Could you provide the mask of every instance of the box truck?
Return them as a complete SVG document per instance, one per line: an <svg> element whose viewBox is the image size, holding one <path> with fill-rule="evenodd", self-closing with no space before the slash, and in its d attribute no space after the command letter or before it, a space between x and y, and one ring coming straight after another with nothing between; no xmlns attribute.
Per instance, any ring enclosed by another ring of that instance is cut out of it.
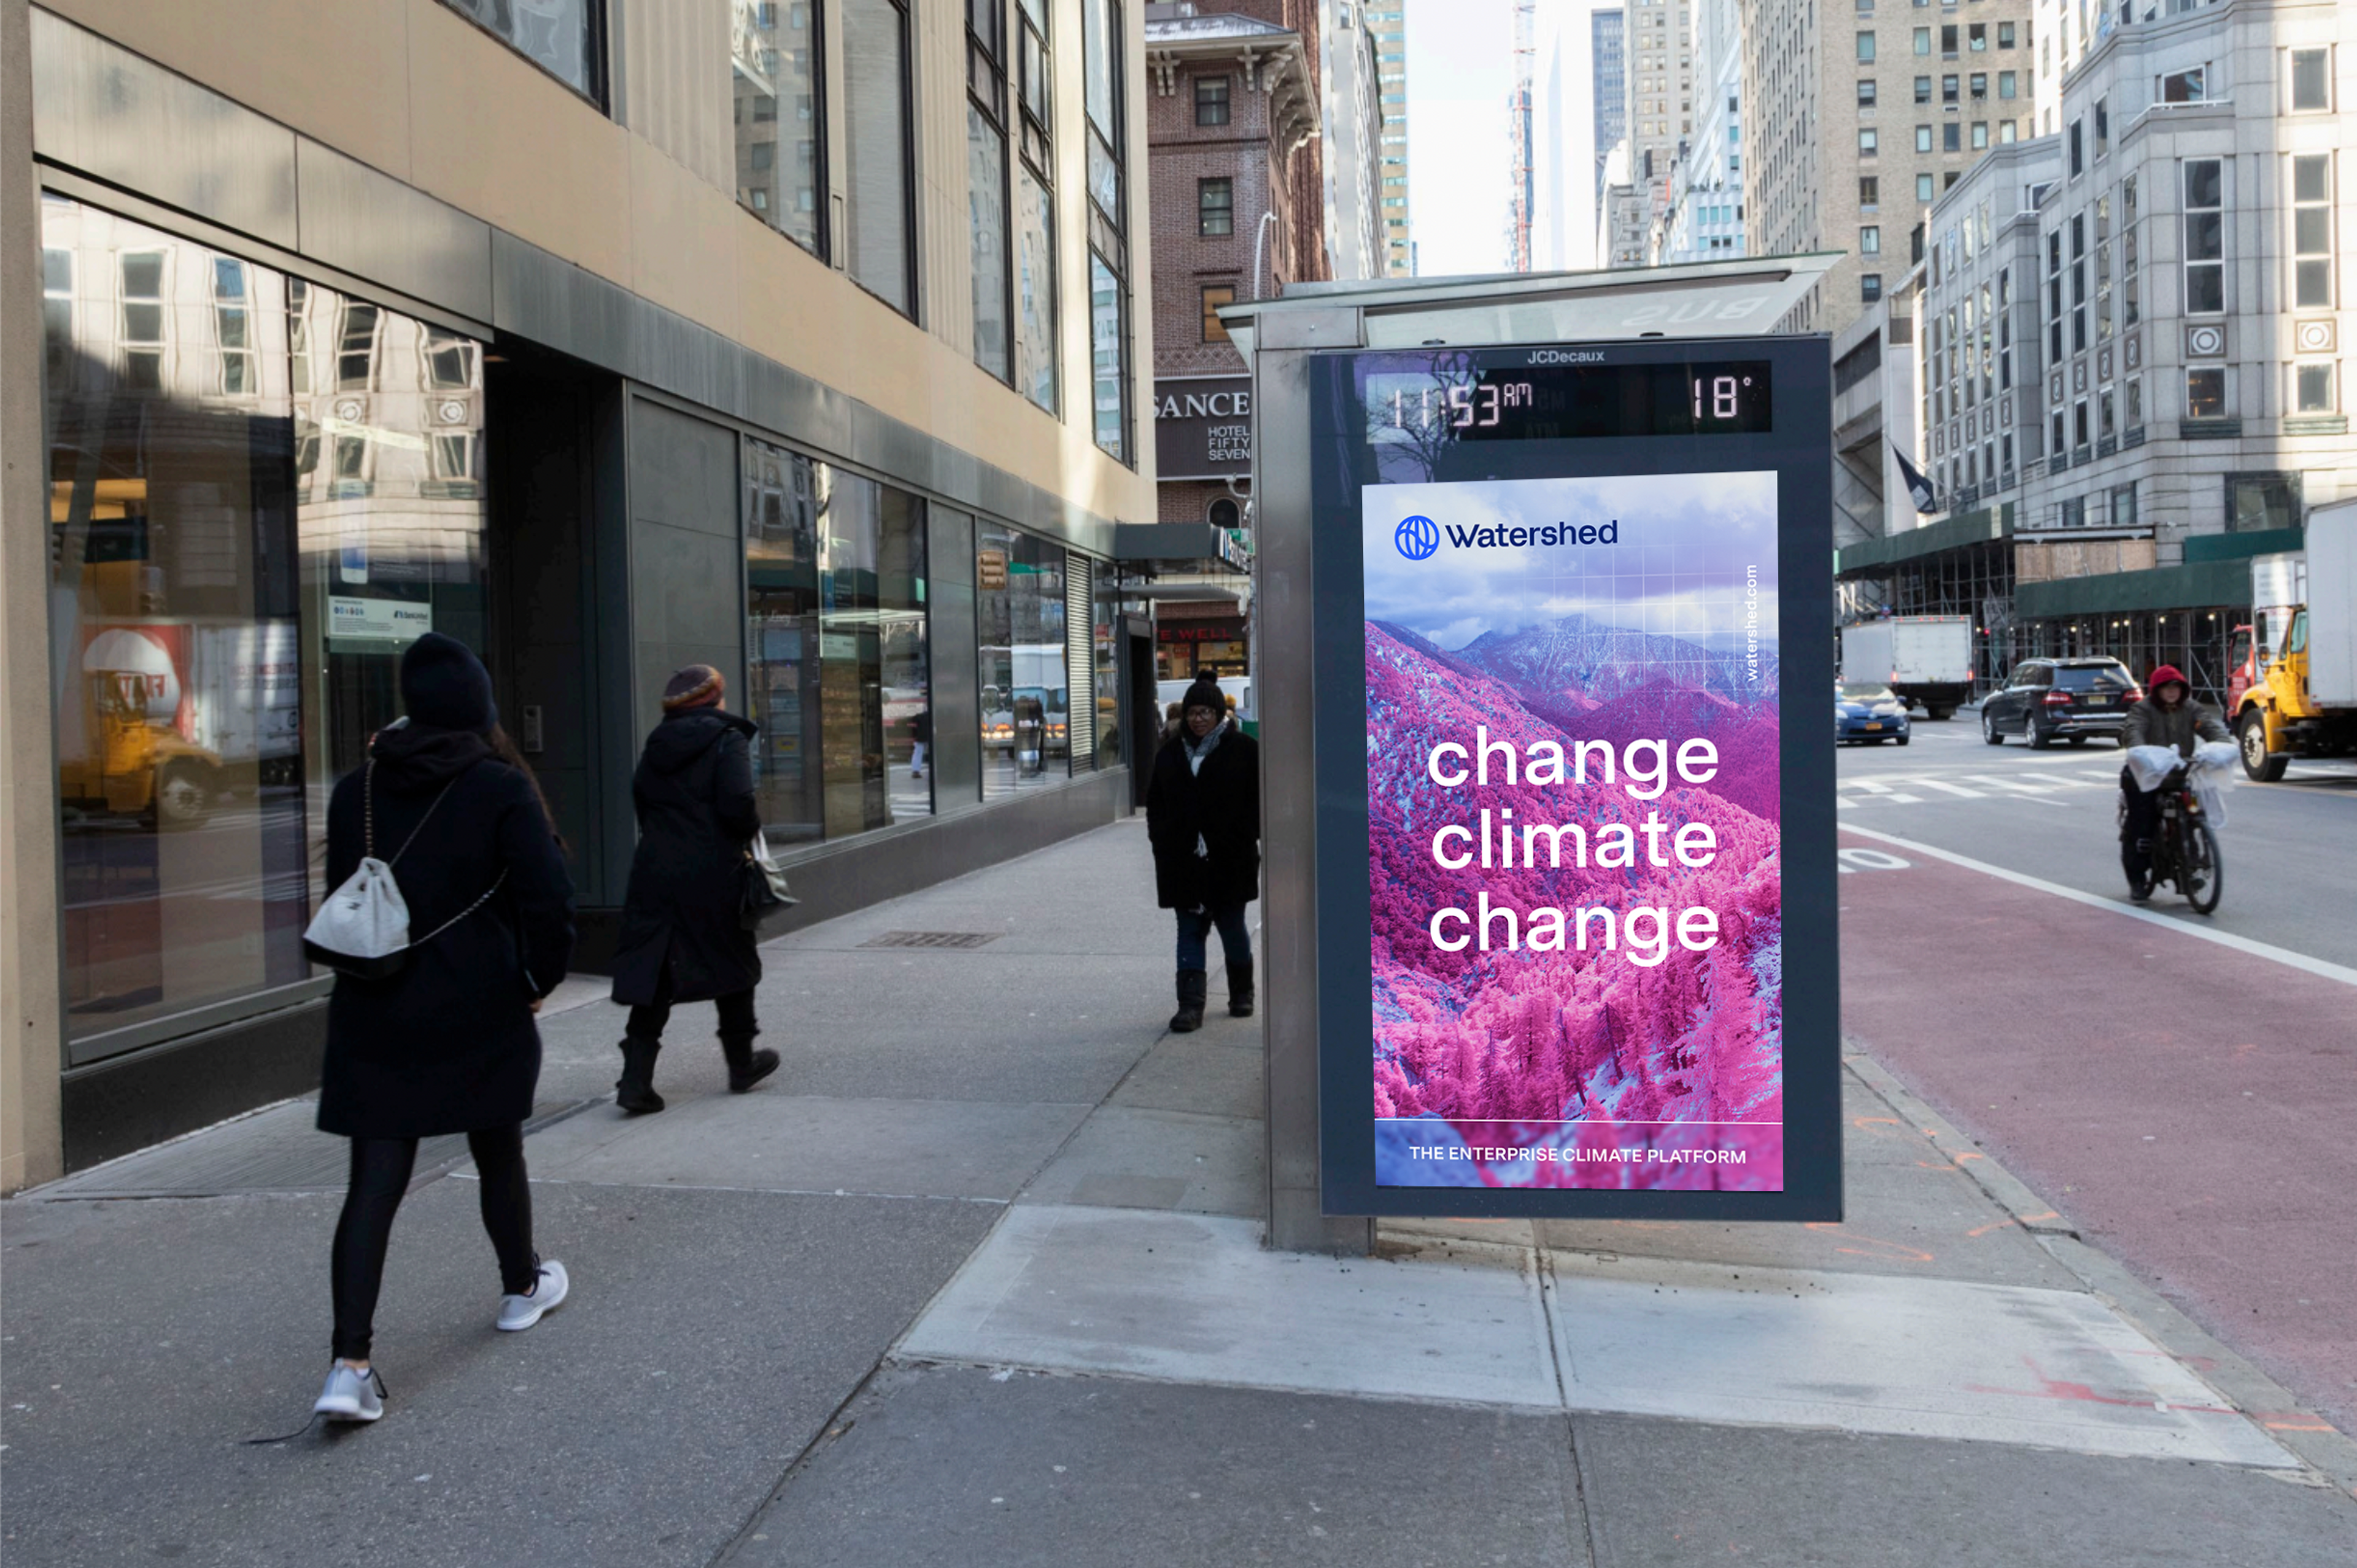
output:
<svg viewBox="0 0 2357 1568"><path fill-rule="evenodd" d="M1845 682L1885 681L1904 703L1924 707L1931 720L1945 721L1971 696L1973 676L1973 623L1967 616L1900 616L1852 625L1841 629L1841 675Z"/></svg>
<svg viewBox="0 0 2357 1568"><path fill-rule="evenodd" d="M199 618L145 618L95 621L81 629L79 697L59 714L60 794L70 807L177 828L200 824L221 796L298 781L301 748L297 630L294 619L218 622Z"/></svg>
<svg viewBox="0 0 2357 1568"><path fill-rule="evenodd" d="M2314 509L2309 515L2303 552L2253 558L2254 646L2243 689L2235 697L2233 725L2246 774L2256 782L2280 779L2292 756L2342 756L2357 750L2357 498Z"/></svg>

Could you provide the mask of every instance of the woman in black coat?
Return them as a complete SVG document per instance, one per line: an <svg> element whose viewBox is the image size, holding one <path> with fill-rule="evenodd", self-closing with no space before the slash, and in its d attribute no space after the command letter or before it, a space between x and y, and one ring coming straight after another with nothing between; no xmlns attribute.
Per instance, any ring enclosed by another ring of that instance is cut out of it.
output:
<svg viewBox="0 0 2357 1568"><path fill-rule="evenodd" d="M1258 895L1260 813L1257 744L1229 719L1223 693L1211 678L1199 675L1183 698L1181 725L1156 756L1147 798L1147 831L1155 859L1158 906L1177 910L1177 1011L1168 1026L1176 1033L1200 1028L1207 999L1207 936L1216 924L1226 956L1231 1016L1251 1016L1255 1005L1254 965L1244 907Z"/></svg>
<svg viewBox="0 0 2357 1568"><path fill-rule="evenodd" d="M671 1006L677 1002L715 1001L732 1091L746 1092L779 1066L777 1052L752 1048L758 1031L753 993L763 973L755 937L742 923L742 875L749 842L761 832L748 742L758 730L751 722L722 710L725 678L709 665L690 665L673 675L663 695L664 718L649 737L632 783L640 836L631 868L615 962L613 999L631 1006L621 1047L624 1062L616 1101L626 1114L653 1113L664 1107L651 1080Z"/></svg>
<svg viewBox="0 0 2357 1568"><path fill-rule="evenodd" d="M409 913L411 945L403 966L385 979L338 975L329 999L318 1128L351 1139L350 1183L333 1248L334 1363L316 1411L335 1420L372 1421L382 1414L382 1383L371 1368L372 1322L393 1219L410 1181L420 1138L465 1133L479 1172L481 1215L497 1253L505 1296L497 1326L522 1330L562 1302L570 1285L562 1264L533 1252L522 1140L542 1059L533 1014L565 973L573 942L573 889L539 788L499 726L488 672L463 643L429 632L404 654L399 679L407 716L372 736L366 766L338 782L327 813L327 886L340 888L367 854L388 862Z"/></svg>

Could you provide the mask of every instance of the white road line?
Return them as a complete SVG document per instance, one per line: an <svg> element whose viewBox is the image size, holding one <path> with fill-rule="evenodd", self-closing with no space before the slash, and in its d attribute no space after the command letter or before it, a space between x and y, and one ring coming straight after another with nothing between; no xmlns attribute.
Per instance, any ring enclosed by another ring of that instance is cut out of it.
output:
<svg viewBox="0 0 2357 1568"><path fill-rule="evenodd" d="M2011 777L1984 774L1960 776L1973 782L1982 783L2029 795L2038 795L2054 792L2058 787L2043 781L2027 781Z"/></svg>
<svg viewBox="0 0 2357 1568"><path fill-rule="evenodd" d="M1986 792L1930 778L1922 778L1911 781L1918 787L1939 790L1956 797L1970 799L1988 799Z"/></svg>
<svg viewBox="0 0 2357 1568"><path fill-rule="evenodd" d="M1855 827L1843 827L1838 831L1865 837L2085 905L2175 931L2250 955L2266 959L2349 986L2357 987L2357 970L2207 926L2170 918L2125 903L1884 832Z"/></svg>

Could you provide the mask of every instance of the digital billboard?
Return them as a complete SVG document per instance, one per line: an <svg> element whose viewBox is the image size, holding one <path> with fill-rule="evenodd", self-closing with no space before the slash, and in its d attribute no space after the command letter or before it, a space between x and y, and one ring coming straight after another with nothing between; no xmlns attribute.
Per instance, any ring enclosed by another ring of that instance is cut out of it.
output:
<svg viewBox="0 0 2357 1568"><path fill-rule="evenodd" d="M1840 1207L1830 749L1823 725L1786 725L1786 680L1813 722L1831 676L1828 391L1822 338L1338 354L1314 360L1321 1169L1329 1213L1835 1219Z"/></svg>

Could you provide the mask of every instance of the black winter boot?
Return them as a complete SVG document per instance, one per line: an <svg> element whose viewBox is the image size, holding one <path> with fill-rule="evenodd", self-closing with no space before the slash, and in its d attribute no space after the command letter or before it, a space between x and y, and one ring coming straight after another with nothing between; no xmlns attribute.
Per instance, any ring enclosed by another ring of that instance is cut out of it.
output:
<svg viewBox="0 0 2357 1568"><path fill-rule="evenodd" d="M624 1060L621 1077L617 1080L617 1106L626 1114L633 1115L658 1112L665 1109L665 1101L652 1089L651 1077L662 1042L626 1036L620 1046Z"/></svg>
<svg viewBox="0 0 2357 1568"><path fill-rule="evenodd" d="M737 1093L746 1093L781 1065L779 1054L771 1049L753 1049L750 1036L723 1036L721 1043L727 1067L730 1091Z"/></svg>
<svg viewBox="0 0 2357 1568"><path fill-rule="evenodd" d="M1168 1025L1172 1033L1192 1032L1200 1028L1203 1023L1207 999L1207 972L1200 969L1178 971L1176 979L1178 1007Z"/></svg>
<svg viewBox="0 0 2357 1568"><path fill-rule="evenodd" d="M1228 966L1229 1001L1228 1011L1232 1017L1243 1018L1253 1016L1256 1002L1254 963L1251 958Z"/></svg>

